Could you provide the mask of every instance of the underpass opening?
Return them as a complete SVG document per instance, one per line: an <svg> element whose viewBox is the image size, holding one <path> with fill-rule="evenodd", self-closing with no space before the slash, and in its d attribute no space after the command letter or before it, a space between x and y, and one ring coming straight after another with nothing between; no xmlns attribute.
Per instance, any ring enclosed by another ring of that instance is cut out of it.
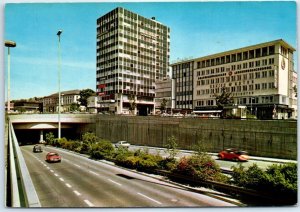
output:
<svg viewBox="0 0 300 212"><path fill-rule="evenodd" d="M43 131L43 139L45 142L46 138L46 135L51 132L54 136L56 139L58 136L58 129L16 129L15 130L16 135L19 145L31 145L40 143L41 130ZM66 139L71 140L75 140L79 138L80 138L80 134L77 129L77 127L75 124L73 128L62 128L61 131L61 138L65 137Z"/></svg>

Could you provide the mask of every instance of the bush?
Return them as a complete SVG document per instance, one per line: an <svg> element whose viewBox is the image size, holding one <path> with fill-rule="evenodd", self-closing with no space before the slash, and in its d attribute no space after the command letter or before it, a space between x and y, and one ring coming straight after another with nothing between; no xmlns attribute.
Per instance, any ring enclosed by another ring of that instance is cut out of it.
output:
<svg viewBox="0 0 300 212"><path fill-rule="evenodd" d="M159 168L164 170L171 171L176 168L177 163L175 158L164 158L166 159L162 159L159 163Z"/></svg>
<svg viewBox="0 0 300 212"><path fill-rule="evenodd" d="M218 164L210 157L212 156L207 155L203 154L205 155L194 155L190 157L185 157L181 158L177 165L175 169L172 170L172 173L178 174L186 176L191 177L196 180L208 180L222 182L227 182L228 178L224 175L221 172L221 170Z"/></svg>
<svg viewBox="0 0 300 212"><path fill-rule="evenodd" d="M114 151L114 147L113 146L110 142L105 140L102 140L99 142L91 145L91 149L89 151L91 158L100 159L112 159Z"/></svg>
<svg viewBox="0 0 300 212"><path fill-rule="evenodd" d="M99 140L99 138L93 133L87 132L82 135L82 139L83 143L89 144L93 144L98 142Z"/></svg>
<svg viewBox="0 0 300 212"><path fill-rule="evenodd" d="M158 155L153 155L145 153L145 154L140 156L139 159L137 166L137 169L141 171L150 172L152 172L159 168L159 164L162 159L162 157Z"/></svg>
<svg viewBox="0 0 300 212"><path fill-rule="evenodd" d="M285 201L291 203L297 203L297 164L292 163L288 164L281 165L274 164L270 166L264 171L255 164L247 169L240 165L239 167L233 167L233 180L234 184L247 188L252 189L266 193L273 196L277 198L279 197Z"/></svg>
<svg viewBox="0 0 300 212"><path fill-rule="evenodd" d="M117 149L114 154L114 162L118 165L122 166L126 166L125 160L126 162L127 157L134 156L134 153L128 150L128 149L124 147L121 147L117 148Z"/></svg>

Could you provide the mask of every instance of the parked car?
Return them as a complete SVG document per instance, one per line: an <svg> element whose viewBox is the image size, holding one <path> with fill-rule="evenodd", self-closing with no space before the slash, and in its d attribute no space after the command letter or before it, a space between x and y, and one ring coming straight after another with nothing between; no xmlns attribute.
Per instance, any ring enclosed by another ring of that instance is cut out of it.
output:
<svg viewBox="0 0 300 212"><path fill-rule="evenodd" d="M247 152L246 151L242 151L234 149L226 149L224 150L219 152L218 154L218 158L224 160L242 161L247 161L249 160L249 156Z"/></svg>
<svg viewBox="0 0 300 212"><path fill-rule="evenodd" d="M46 161L49 162L61 162L61 157L58 153L54 152L49 152L46 156Z"/></svg>
<svg viewBox="0 0 300 212"><path fill-rule="evenodd" d="M43 152L42 147L39 145L34 145L33 150L34 153L41 152Z"/></svg>
<svg viewBox="0 0 300 212"><path fill-rule="evenodd" d="M118 141L115 145L116 148L123 147L129 148L130 145L131 144L126 141Z"/></svg>

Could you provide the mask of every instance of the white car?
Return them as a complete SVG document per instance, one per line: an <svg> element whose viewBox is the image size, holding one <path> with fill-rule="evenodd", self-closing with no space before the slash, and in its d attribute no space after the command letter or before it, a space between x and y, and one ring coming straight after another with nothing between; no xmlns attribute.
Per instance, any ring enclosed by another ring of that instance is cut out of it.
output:
<svg viewBox="0 0 300 212"><path fill-rule="evenodd" d="M118 141L115 145L116 148L119 148L120 146L124 147L129 148L130 145L131 144L126 141Z"/></svg>

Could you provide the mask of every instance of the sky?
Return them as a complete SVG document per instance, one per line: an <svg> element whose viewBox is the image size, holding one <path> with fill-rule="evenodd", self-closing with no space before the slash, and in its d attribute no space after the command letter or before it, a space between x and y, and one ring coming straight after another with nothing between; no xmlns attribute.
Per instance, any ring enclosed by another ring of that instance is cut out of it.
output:
<svg viewBox="0 0 300 212"><path fill-rule="evenodd" d="M58 91L58 40L57 31L62 29L61 40L61 91L76 89L83 89L90 88L95 90L96 84L96 19L118 7L122 7L147 18L156 17L156 20L169 27L171 31L170 62L174 62L178 59L189 58L195 58L278 39L283 39L291 45L296 48L296 3L292 1L268 2L263 2L135 2L127 3L123 2L87 3L30 3L6 4L4 10L4 27L3 40L12 40L17 43L17 47L11 49L11 83L10 100L26 98L47 96ZM4 69L1 80L5 81L4 88L6 102L7 86L6 82L7 62L7 49L4 50Z"/></svg>

